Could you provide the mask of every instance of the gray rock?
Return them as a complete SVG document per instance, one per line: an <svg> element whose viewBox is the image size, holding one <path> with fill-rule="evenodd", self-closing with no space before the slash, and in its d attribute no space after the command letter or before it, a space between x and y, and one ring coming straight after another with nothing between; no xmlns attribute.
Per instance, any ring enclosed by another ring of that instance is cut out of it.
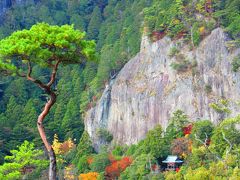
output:
<svg viewBox="0 0 240 180"><path fill-rule="evenodd" d="M226 44L229 40L221 28L218 28L202 41L198 47L192 50L180 40L175 42L166 37L161 40L151 44L146 36L142 38L141 51L125 65L116 78L104 91L102 97L94 108L90 109L86 114L85 119L85 127L94 143L94 146L97 150L101 144L98 140L96 133L96 128L103 127L109 130L113 135L114 139L117 143L130 145L139 141L144 138L147 132L159 124L165 129L167 127L171 114L178 109L183 110L189 117L193 121L200 119L208 119L216 124L223 118L229 116L234 116L239 113L240 87L240 74L232 71L231 60L240 53L240 49L228 50ZM210 103L219 101L219 100L225 98L229 100L230 115L218 113L213 109L209 107ZM180 61L185 58L190 62L198 65L188 69L184 72L177 72L170 66L172 62ZM170 57L169 52L176 45L181 51L174 57ZM206 92L206 87L211 87L211 92Z"/></svg>

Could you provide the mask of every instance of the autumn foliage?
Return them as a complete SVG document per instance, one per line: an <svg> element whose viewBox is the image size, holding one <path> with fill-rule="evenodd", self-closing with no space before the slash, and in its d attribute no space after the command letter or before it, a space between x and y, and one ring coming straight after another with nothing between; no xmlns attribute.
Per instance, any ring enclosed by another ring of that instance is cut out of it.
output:
<svg viewBox="0 0 240 180"><path fill-rule="evenodd" d="M93 160L93 158L94 157L90 156L87 158L87 162L89 165L92 164Z"/></svg>
<svg viewBox="0 0 240 180"><path fill-rule="evenodd" d="M78 178L80 180L97 180L97 178L99 174L96 172L91 172L84 174L80 174Z"/></svg>
<svg viewBox="0 0 240 180"><path fill-rule="evenodd" d="M114 161L111 156L111 160L112 164L106 167L105 170L105 174L107 179L115 179L115 178L120 176L120 173L124 171L127 167L131 165L132 161L133 161L131 157L124 157L120 160L116 161L116 160Z"/></svg>
<svg viewBox="0 0 240 180"><path fill-rule="evenodd" d="M73 172L74 168L73 165L68 165L70 166L65 167L65 169L64 173L65 171L64 175L64 179L69 180L74 180L75 178Z"/></svg>
<svg viewBox="0 0 240 180"><path fill-rule="evenodd" d="M191 134L192 128L193 127L191 123L190 125L189 125L185 127L183 127L183 131L184 135L188 135Z"/></svg>
<svg viewBox="0 0 240 180"><path fill-rule="evenodd" d="M183 158L184 158L189 154L191 153L192 144L191 140L187 139L189 138L181 137L183 138L178 138L174 140L173 141L171 145L171 150L172 154L178 155L179 156Z"/></svg>
<svg viewBox="0 0 240 180"><path fill-rule="evenodd" d="M52 146L54 150L56 155L63 154L65 154L71 150L76 146L71 139L67 139L69 140L62 142L64 143L59 142L58 137L55 133L54 138L53 144Z"/></svg>

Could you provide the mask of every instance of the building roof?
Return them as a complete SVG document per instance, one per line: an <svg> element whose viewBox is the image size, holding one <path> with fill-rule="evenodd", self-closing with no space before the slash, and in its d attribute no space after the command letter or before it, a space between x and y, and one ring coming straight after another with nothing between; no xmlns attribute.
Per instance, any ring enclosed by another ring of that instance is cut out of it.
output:
<svg viewBox="0 0 240 180"><path fill-rule="evenodd" d="M161 162L166 163L181 163L184 161L178 160L178 157L177 156L169 155L168 155L167 159Z"/></svg>

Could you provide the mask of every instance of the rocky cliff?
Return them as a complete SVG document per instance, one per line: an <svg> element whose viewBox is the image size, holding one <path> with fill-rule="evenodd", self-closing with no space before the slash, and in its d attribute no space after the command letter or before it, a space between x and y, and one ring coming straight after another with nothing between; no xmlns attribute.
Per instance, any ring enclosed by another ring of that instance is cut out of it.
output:
<svg viewBox="0 0 240 180"><path fill-rule="evenodd" d="M173 41L166 37L154 43L150 43L147 37L143 37L141 51L125 65L116 78L108 85L103 93L102 97L94 108L90 109L86 114L85 119L85 127L94 143L94 146L97 150L101 143L96 132L98 128L105 128L112 133L115 141L119 143L130 144L135 143L144 138L147 132L157 124L161 124L163 128L166 128L171 114L178 109L182 110L188 115L191 120L208 119L215 123L227 116L235 116L240 110L239 104L240 100L240 73L233 73L231 63L234 57L240 54L240 49L230 49L226 47L229 41L227 35L219 27L204 39L197 48L192 48L184 43L183 40ZM218 105L222 99L228 99L229 104L227 105L231 112L230 114L209 107L210 102ZM179 71L174 70L170 64L185 62L185 66ZM175 48L175 55L173 53Z"/></svg>

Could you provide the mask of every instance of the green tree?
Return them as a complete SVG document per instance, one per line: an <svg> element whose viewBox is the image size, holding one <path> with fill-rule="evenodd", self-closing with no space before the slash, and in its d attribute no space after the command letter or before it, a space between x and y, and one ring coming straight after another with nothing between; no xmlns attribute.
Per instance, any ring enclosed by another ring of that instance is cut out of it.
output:
<svg viewBox="0 0 240 180"><path fill-rule="evenodd" d="M35 108L35 106L34 99L30 99L25 106L22 113L21 114L21 118L20 120L21 124L29 127L35 127L34 120L37 116L37 112Z"/></svg>
<svg viewBox="0 0 240 180"><path fill-rule="evenodd" d="M84 125L83 126L83 122L80 117L80 110L79 105L77 102L76 98L71 98L68 103L66 108L66 112L62 121L62 129L65 133L65 139L70 138L75 139L79 139L81 134L82 134Z"/></svg>
<svg viewBox="0 0 240 180"><path fill-rule="evenodd" d="M21 114L23 109L21 108L23 107L16 102L16 98L12 96L11 96L7 105L7 110L6 108L5 116L7 121L5 122L5 126L12 127L14 126L15 122L20 120L20 118L19 114Z"/></svg>
<svg viewBox="0 0 240 180"><path fill-rule="evenodd" d="M55 15L54 16L54 22L57 24L61 25L66 24L68 20L67 21L67 16L65 12L63 11L56 11Z"/></svg>
<svg viewBox="0 0 240 180"><path fill-rule="evenodd" d="M200 141L205 142L205 140L207 140L211 138L213 130L214 130L214 127L212 123L210 122L212 121L206 120L200 120L202 121L198 121L194 123L191 134L191 139L192 139L195 146L198 145L203 145L199 140L202 140ZM197 137L198 140L196 140Z"/></svg>
<svg viewBox="0 0 240 180"><path fill-rule="evenodd" d="M34 169L38 168L43 169L47 167L47 160L41 159L39 158L43 155L43 151L34 149L34 144L27 141L25 141L22 145L18 147L18 150L11 150L12 155L4 157L6 161L9 161L0 166L0 179L7 179L11 180L18 179L22 176L21 172L25 173L27 173L23 170L29 168L34 168Z"/></svg>
<svg viewBox="0 0 240 180"><path fill-rule="evenodd" d="M63 118L64 118L64 115L66 111L66 106L65 102L61 99L59 97L59 101L56 104L53 117L55 118L53 118L54 120L50 122L49 123L49 129L52 129L51 136L54 137L54 134L58 134L58 135L60 138L60 140L64 140L64 131L62 130L62 126L61 126Z"/></svg>
<svg viewBox="0 0 240 180"><path fill-rule="evenodd" d="M96 6L93 11L92 16L91 14L91 19L88 25L88 29L87 30L88 34L88 38L91 39L99 39L96 37L98 37L100 26L102 21L102 17L101 12L99 8L99 7Z"/></svg>
<svg viewBox="0 0 240 180"><path fill-rule="evenodd" d="M83 31L86 29L86 23L83 18L79 15L77 14L73 14L70 19L70 23L75 25L75 27Z"/></svg>
<svg viewBox="0 0 240 180"><path fill-rule="evenodd" d="M166 130L166 135L165 133L166 139L167 137L170 141L176 138L184 136L183 135L183 127L187 125L189 122L187 115L181 110L178 110L174 112L172 118L171 116L170 122Z"/></svg>
<svg viewBox="0 0 240 180"><path fill-rule="evenodd" d="M150 154L156 158L164 157L168 155L170 145L163 136L163 134L162 127L159 125L157 125L154 129L149 131L141 146L142 147L139 153L141 153Z"/></svg>
<svg viewBox="0 0 240 180"><path fill-rule="evenodd" d="M75 30L73 26L66 25L62 26L51 26L45 23L39 23L39 24L32 26L30 30L24 30L15 32L10 36L0 41L0 72L6 75L18 75L32 82L42 89L50 97L38 118L38 129L43 142L49 154L50 161L49 174L49 179L51 180L56 179L56 160L54 152L50 144L47 139L43 126L43 121L56 101L57 96L55 92L52 88L52 86L56 80L56 73L60 64L68 65L69 64L82 64L88 59L95 59L95 43L92 41L83 40L85 34L77 30ZM50 79L48 83L45 83L38 79L36 79L32 76L33 64L40 66L38 67L46 68L51 70Z"/></svg>
<svg viewBox="0 0 240 180"><path fill-rule="evenodd" d="M109 157L108 153L104 152L100 152L102 153L97 154L93 157L93 161L90 165L90 169L95 172L104 172L106 165L107 167L110 163Z"/></svg>
<svg viewBox="0 0 240 180"><path fill-rule="evenodd" d="M78 172L81 173L86 173L90 171L90 169L89 164L87 160L88 160L88 156L84 155L85 156L82 156L79 160L77 164Z"/></svg>
<svg viewBox="0 0 240 180"><path fill-rule="evenodd" d="M81 138L79 143L77 147L77 150L76 155L73 162L76 164L77 164L81 157L86 156L84 155L88 155L92 153L93 153L93 149L91 140L88 133L86 132L88 131L84 131Z"/></svg>
<svg viewBox="0 0 240 180"><path fill-rule="evenodd" d="M237 151L235 150L239 148L238 146L240 145L240 133L238 129L236 127L237 124L240 124L240 115L237 116L233 118L230 118L223 120L219 126L214 129L211 141L210 149L217 154L222 157L224 155L226 156L233 151Z"/></svg>
<svg viewBox="0 0 240 180"><path fill-rule="evenodd" d="M122 173L121 174L120 179L122 180L127 179L131 180L140 179L144 179L145 176L151 172L151 165L153 165L155 161L154 157L150 155L145 154L141 154L135 159L131 165L132 166L127 167L125 171ZM146 179L148 179L147 177Z"/></svg>

